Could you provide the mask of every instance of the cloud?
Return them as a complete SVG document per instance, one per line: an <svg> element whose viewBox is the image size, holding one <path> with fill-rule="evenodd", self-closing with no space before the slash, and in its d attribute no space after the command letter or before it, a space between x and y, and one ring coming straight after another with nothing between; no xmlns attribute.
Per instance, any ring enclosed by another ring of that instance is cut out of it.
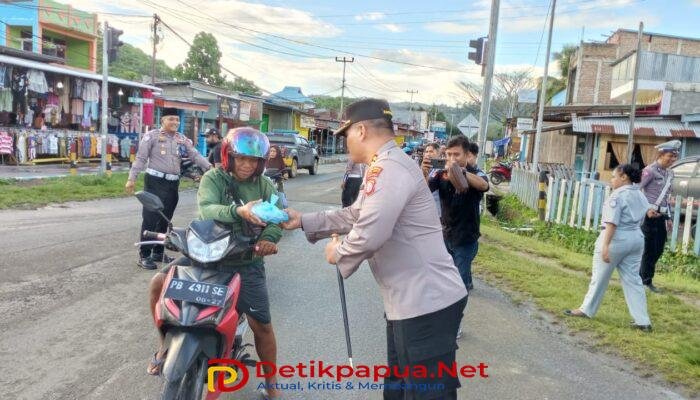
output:
<svg viewBox="0 0 700 400"><path fill-rule="evenodd" d="M424 28L429 31L444 34L466 34L480 32L485 32L488 28L487 24L469 24L467 23L461 24L450 22L438 22L434 23L426 24Z"/></svg>
<svg viewBox="0 0 700 400"><path fill-rule="evenodd" d="M579 3L571 2L557 7L555 14L555 30L579 30L583 25L588 29L614 29L620 26L634 26L640 20L644 20L648 25L656 23L659 19L657 16L644 11L638 13L636 7L634 13L629 11L638 0L594 0ZM548 22L548 9L546 4L534 4L530 1L520 0L508 1L506 7L502 6L499 15L499 30L507 33L541 32ZM466 15L460 14L452 16L459 21L449 22L435 22L422 25L425 30L442 34L458 35L487 32L490 15L490 1L481 0L473 5L473 11Z"/></svg>
<svg viewBox="0 0 700 400"><path fill-rule="evenodd" d="M382 24L384 25L380 25L380 30L381 29L394 33L406 32L406 28L399 26L395 24Z"/></svg>
<svg viewBox="0 0 700 400"><path fill-rule="evenodd" d="M380 12L372 12L368 13L362 14L355 16L355 20L358 21L365 21L363 20L371 21L375 21L385 19L386 15Z"/></svg>

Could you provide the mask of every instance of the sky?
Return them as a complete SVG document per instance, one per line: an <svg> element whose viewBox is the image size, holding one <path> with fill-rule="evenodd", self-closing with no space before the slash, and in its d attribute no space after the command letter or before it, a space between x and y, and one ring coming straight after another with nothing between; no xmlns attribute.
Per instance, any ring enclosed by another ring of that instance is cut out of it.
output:
<svg viewBox="0 0 700 400"><path fill-rule="evenodd" d="M155 13L179 35L190 43L198 31L214 33L223 52L222 65L237 75L250 79L267 92L278 92L285 86L300 86L306 95L340 95L343 66L335 57L354 57L354 62L346 65L346 96L387 98L391 101L410 101L411 95L406 91L416 91L413 101L454 105L468 100L455 83L462 81L481 82L481 68L467 58L469 40L488 35L491 0L355 0L351 1L307 0L284 1L276 0L252 1L218 0L74 0L67 2L78 9L98 13L100 20L125 31L121 39L151 54L150 17ZM646 32L700 38L700 0L557 0L552 45L552 54L567 44L578 44L582 38L586 41L603 41L618 28L637 29L640 21L644 22ZM541 75L544 70L549 12L552 0L501 0L496 52L496 72L530 69L533 75ZM185 59L189 46L174 33L163 26L163 40L158 47L158 57L173 67ZM550 74L558 74L556 63L550 62Z"/></svg>

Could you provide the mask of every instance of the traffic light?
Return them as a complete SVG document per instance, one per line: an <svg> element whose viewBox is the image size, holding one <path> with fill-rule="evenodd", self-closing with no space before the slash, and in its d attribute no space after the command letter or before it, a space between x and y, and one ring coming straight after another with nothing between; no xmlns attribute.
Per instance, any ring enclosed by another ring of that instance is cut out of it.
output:
<svg viewBox="0 0 700 400"><path fill-rule="evenodd" d="M106 42L108 57L108 63L111 63L117 59L118 50L124 43L119 40L119 37L124 33L123 31L109 26L105 36L106 38Z"/></svg>
<svg viewBox="0 0 700 400"><path fill-rule="evenodd" d="M474 49L474 51L468 53L468 59L474 61L478 65L484 65L486 58L488 38L483 37L476 40L470 40L469 47Z"/></svg>

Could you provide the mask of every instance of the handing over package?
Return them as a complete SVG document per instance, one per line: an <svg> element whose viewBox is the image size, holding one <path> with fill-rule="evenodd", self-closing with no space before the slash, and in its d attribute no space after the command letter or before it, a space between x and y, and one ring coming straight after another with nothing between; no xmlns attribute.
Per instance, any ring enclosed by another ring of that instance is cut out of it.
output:
<svg viewBox="0 0 700 400"><path fill-rule="evenodd" d="M277 207L276 204L280 198L277 195L273 194L269 201L265 201L258 203L253 206L252 211L255 215L263 221L267 223L272 223L277 224L288 221L289 217L287 213Z"/></svg>

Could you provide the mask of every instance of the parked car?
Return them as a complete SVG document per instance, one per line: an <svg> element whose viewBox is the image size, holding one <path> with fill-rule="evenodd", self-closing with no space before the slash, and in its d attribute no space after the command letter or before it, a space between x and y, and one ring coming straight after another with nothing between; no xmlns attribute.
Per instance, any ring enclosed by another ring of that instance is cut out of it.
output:
<svg viewBox="0 0 700 400"><path fill-rule="evenodd" d="M681 221L684 222L688 197L694 197L693 219L692 220L691 231L694 239L695 227L697 220L697 208L695 208L700 200L700 155L685 158L676 162L671 168L674 173L674 178L672 186L673 191L670 203L672 207L676 205L675 197L679 195L683 198L681 206Z"/></svg>
<svg viewBox="0 0 700 400"><path fill-rule="evenodd" d="M308 169L310 175L314 175L318 172L319 156L314 142L302 137L297 134L283 133L268 133L267 135L271 144L279 146L282 151L282 155L286 164L290 170L289 176L292 178L296 177L298 173L298 169Z"/></svg>
<svg viewBox="0 0 700 400"><path fill-rule="evenodd" d="M694 199L700 199L700 156L690 156L676 162L671 168L674 172L673 191L673 195L679 195L683 197L694 197Z"/></svg>

